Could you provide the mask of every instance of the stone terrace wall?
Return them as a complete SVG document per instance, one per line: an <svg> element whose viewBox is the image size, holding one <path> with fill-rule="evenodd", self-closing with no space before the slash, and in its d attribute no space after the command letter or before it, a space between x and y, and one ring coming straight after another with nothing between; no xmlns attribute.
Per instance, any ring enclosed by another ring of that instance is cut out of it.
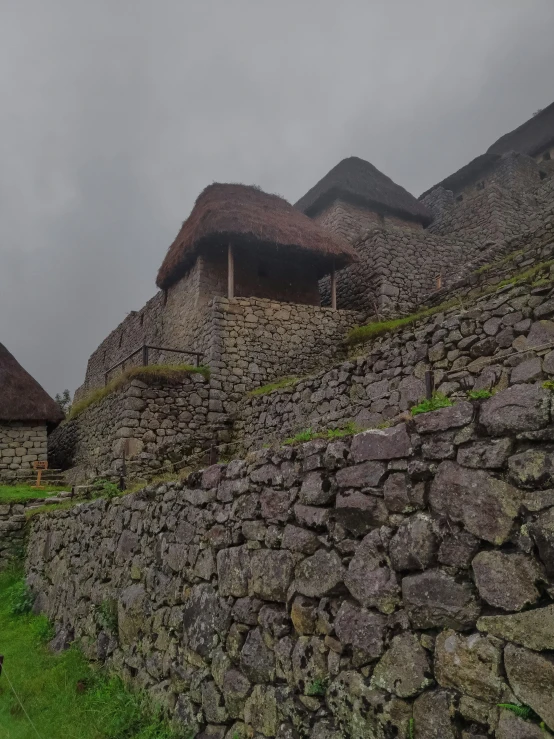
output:
<svg viewBox="0 0 554 739"><path fill-rule="evenodd" d="M339 200L335 200L324 210L313 218L319 225L334 233L341 235L349 242L354 243L364 231L376 226L397 226L409 229L422 230L423 226L420 222L406 220L390 215L380 214L365 207Z"/></svg>
<svg viewBox="0 0 554 739"><path fill-rule="evenodd" d="M477 300L460 302L460 305L422 320L393 334L374 340L363 349L364 354L302 380L293 386L273 391L265 395L248 397L241 408L235 426L236 437L246 449L259 448L262 444L286 438L303 429L334 428L352 420L362 427L379 425L419 402L425 394L424 378L426 369L434 370L436 388L446 394L465 393L469 388L484 389L552 377L554 373L554 293L552 286L554 267L545 269L551 284L535 288L529 285L509 286ZM551 348L541 348L546 344L552 344Z"/></svg>
<svg viewBox="0 0 554 739"><path fill-rule="evenodd" d="M378 314L382 316L409 314L436 288L439 274L446 275L456 264L465 263L479 254L483 248L476 242L454 241L444 236L435 236L428 231L391 227L367 230L354 245L360 257L360 261L340 271L337 276L337 304L340 308L360 310L367 315ZM330 304L329 278L321 281L322 305Z"/></svg>
<svg viewBox="0 0 554 739"><path fill-rule="evenodd" d="M0 570L7 566L12 560L22 555L24 546L26 519L24 512L26 507L22 504L0 504Z"/></svg>
<svg viewBox="0 0 554 739"><path fill-rule="evenodd" d="M47 427L45 423L25 423L13 422L9 424L0 422L0 480L10 478L19 470L31 470L33 462L47 459Z"/></svg>
<svg viewBox="0 0 554 739"><path fill-rule="evenodd" d="M77 476L89 478L120 474L125 453L128 476L132 478L155 473L167 462L178 462L187 455L200 452L216 440L218 427L210 419L210 383L200 374L195 373L183 378L178 384L134 379L95 405L90 406L77 416L54 431L49 440L49 453L53 463L65 469L77 467Z"/></svg>
<svg viewBox="0 0 554 739"><path fill-rule="evenodd" d="M343 340L346 332L360 321L362 316L354 311L344 311L307 305L284 303L258 298L214 298L214 339L210 365L212 370L212 387L218 390L221 401L220 410L227 413L235 412L246 391L286 375L299 375L330 362L344 354L345 350Z"/></svg>
<svg viewBox="0 0 554 739"><path fill-rule="evenodd" d="M35 606L55 622L57 648L77 638L91 658L100 660L149 692L196 735L220 739L238 737L386 739L413 735L419 739L445 739L542 737L539 727L497 707L500 702L527 704L554 731L554 602L552 394L536 383L515 385L480 405L466 401L383 431L368 431L348 439L264 452L192 475L186 481L158 486L110 502L100 500L35 520L28 548L27 579L37 598Z"/></svg>

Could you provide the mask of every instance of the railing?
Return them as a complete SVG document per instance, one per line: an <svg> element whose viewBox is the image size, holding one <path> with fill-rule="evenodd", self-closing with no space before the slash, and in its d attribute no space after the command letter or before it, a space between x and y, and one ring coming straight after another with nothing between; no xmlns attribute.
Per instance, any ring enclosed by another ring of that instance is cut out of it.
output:
<svg viewBox="0 0 554 739"><path fill-rule="evenodd" d="M151 350L155 351L177 353L190 355L195 357L196 366L200 366L200 360L203 355L202 353L187 349L178 349L148 345L143 345L134 351L105 371L105 385L107 385L109 376L110 373L127 362L138 354L142 354L142 366L147 366L149 362L149 351Z"/></svg>

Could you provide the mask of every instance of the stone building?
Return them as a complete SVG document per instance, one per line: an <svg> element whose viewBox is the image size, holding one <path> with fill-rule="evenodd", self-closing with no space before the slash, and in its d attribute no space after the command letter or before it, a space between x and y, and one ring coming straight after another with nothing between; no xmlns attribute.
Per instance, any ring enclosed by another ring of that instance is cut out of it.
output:
<svg viewBox="0 0 554 739"><path fill-rule="evenodd" d="M17 361L4 345L0 343L0 480L9 478L21 470L30 470L33 462L47 459L47 433L62 420L64 415L58 405Z"/></svg>
<svg viewBox="0 0 554 739"><path fill-rule="evenodd" d="M191 213L168 250L157 277L158 292L141 310L132 312L102 343L89 359L84 385L75 392L77 400L91 390L104 384L111 368L144 343L178 350L190 349L202 353L204 364L222 360L218 350L214 357L214 300L219 297L230 299L258 299L282 303L286 302L305 306L304 313L318 315L322 313L309 309L320 305L318 282L324 275L330 275L357 260L357 254L345 240L314 223L283 199L250 186L213 183L200 194ZM169 363L190 361L190 355L165 351L150 351L150 363Z"/></svg>

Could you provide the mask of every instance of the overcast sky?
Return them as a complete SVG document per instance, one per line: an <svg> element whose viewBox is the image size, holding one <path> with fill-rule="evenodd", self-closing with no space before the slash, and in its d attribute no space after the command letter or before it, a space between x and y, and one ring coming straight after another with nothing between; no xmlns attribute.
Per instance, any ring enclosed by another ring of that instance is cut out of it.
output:
<svg viewBox="0 0 554 739"><path fill-rule="evenodd" d="M416 195L450 174L554 99L554 0L277 0L2 0L0 7L0 339L51 394L82 384L88 356L129 311L139 309L155 292L155 276L164 254L201 189L213 181L253 182L294 202L343 157L353 155L365 158Z"/></svg>

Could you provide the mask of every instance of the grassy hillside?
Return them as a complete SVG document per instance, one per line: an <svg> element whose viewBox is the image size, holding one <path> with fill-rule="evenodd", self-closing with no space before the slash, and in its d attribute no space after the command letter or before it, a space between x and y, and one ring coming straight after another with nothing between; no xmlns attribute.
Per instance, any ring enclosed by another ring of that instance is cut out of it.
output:
<svg viewBox="0 0 554 739"><path fill-rule="evenodd" d="M16 572L0 573L0 654L4 654L4 668L0 680L0 739L37 739L37 734L42 739L174 739L185 736L182 732L177 734L149 707L141 696L127 691L119 679L107 676L93 669L76 648L71 648L60 655L51 654L46 644L52 637L50 625L44 616L36 616L29 612L31 603L20 574ZM21 700L22 708L11 689L9 679ZM23 707L27 712L31 721L26 717Z"/></svg>

